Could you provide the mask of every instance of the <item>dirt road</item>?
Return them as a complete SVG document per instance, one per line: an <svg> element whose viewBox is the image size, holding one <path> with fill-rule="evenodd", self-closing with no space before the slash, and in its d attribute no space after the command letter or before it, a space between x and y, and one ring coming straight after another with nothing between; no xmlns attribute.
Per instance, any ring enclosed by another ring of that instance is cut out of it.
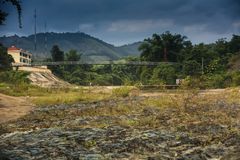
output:
<svg viewBox="0 0 240 160"><path fill-rule="evenodd" d="M9 96L2 94L0 94L0 123L3 123L12 120L14 120L22 116L27 114L28 113L32 110L33 105L29 102L27 97L15 97Z"/></svg>

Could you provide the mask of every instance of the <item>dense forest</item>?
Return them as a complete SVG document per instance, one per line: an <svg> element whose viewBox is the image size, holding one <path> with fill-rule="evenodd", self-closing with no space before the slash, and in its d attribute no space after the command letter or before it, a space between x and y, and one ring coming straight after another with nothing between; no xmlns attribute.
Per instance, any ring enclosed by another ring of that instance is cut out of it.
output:
<svg viewBox="0 0 240 160"><path fill-rule="evenodd" d="M172 85L176 84L176 79L183 79L183 82L192 87L207 88L221 88L240 85L240 36L236 35L233 35L230 41L223 39L218 39L215 43L207 44L193 44L186 37L179 34L173 34L169 32L165 32L159 35L155 34L150 38L145 39L138 49L141 53L139 57L130 56L120 59L126 61L139 61L164 62L156 66L141 66L119 65L86 65L64 66L53 66L49 67L54 74L71 83L82 85L161 85ZM82 54L75 50L71 50L65 53L61 50L61 46L54 45L51 50L51 54L52 58L46 60L51 61L79 61ZM1 46L0 56L2 64L1 69L8 68L9 70L9 64L12 60L7 54L3 46Z"/></svg>

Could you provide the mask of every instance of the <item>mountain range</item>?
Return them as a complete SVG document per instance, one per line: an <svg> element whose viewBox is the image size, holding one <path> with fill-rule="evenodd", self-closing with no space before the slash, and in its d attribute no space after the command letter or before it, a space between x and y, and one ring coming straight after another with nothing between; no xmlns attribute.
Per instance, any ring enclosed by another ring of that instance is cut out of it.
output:
<svg viewBox="0 0 240 160"><path fill-rule="evenodd" d="M37 50L34 49L34 39L35 35L25 36L20 37L16 35L12 36L6 36L0 37L0 41L4 46L9 47L13 45L19 48L29 51L33 54L35 58L41 58L39 59L49 58L51 55L50 51L53 45L58 45L60 49L64 51L64 52L68 52L69 50L74 49L81 53L83 57L92 59L105 60L115 60L127 56L137 56L141 53L137 50L141 42L137 42L132 44L125 45L117 47L111 44L105 42L97 38L91 36L87 34L80 32L72 33L66 32L68 33L60 33L48 32L46 33L40 33L36 34L37 40Z"/></svg>

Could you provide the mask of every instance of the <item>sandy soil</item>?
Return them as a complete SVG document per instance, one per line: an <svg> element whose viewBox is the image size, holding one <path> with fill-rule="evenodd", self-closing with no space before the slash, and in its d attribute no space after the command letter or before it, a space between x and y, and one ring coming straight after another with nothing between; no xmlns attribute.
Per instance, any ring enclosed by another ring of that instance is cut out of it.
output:
<svg viewBox="0 0 240 160"><path fill-rule="evenodd" d="M15 97L9 96L2 94L0 94L0 123L3 123L12 120L14 120L29 113L32 109L33 106L28 99L28 97Z"/></svg>

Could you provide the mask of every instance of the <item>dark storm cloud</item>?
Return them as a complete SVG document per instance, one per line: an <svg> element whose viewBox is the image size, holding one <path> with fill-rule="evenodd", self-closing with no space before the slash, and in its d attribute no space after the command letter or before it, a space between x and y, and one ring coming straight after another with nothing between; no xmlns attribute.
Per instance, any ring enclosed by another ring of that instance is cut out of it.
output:
<svg viewBox="0 0 240 160"><path fill-rule="evenodd" d="M125 43L143 39L155 32L160 33L168 30L186 35L195 42L208 42L213 41L223 36L228 37L233 33L238 34L240 30L240 0L154 0L30 0L22 0L23 14L23 22L24 28L21 30L17 29L16 20L17 22L16 15L10 14L7 21L6 20L7 25L2 27L2 34L12 33L16 32L22 34L29 34L33 32L33 12L34 8L37 8L38 16L38 31L44 31L44 22L46 21L48 25L48 31L56 31L60 32L67 31L82 31L97 36L102 39L117 44ZM6 9L12 13L17 12L11 7L7 6Z"/></svg>

